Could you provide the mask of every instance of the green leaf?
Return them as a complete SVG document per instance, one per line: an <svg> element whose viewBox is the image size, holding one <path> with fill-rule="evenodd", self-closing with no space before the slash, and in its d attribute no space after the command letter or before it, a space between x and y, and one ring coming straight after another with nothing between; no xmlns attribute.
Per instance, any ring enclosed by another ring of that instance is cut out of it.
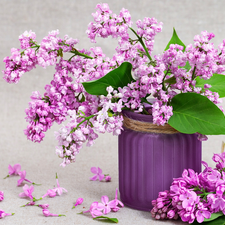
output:
<svg viewBox="0 0 225 225"><path fill-rule="evenodd" d="M168 123L177 130L183 133L193 134L197 132L206 135L212 135L225 134L225 117L222 111L212 102L206 97L196 93L182 93L175 96L171 101L171 105L173 108L173 114L169 120Z"/></svg>
<svg viewBox="0 0 225 225"><path fill-rule="evenodd" d="M173 76L169 78L164 81L166 83L171 84L175 84L176 82L176 78Z"/></svg>
<svg viewBox="0 0 225 225"><path fill-rule="evenodd" d="M167 45L164 51L168 50L170 45L173 44L177 44L183 46L183 52L184 52L186 47L182 41L181 41L176 32L175 28L173 28L173 34L171 39Z"/></svg>
<svg viewBox="0 0 225 225"><path fill-rule="evenodd" d="M116 89L119 87L123 87L135 80L132 77L131 72L132 68L132 64L128 62L124 62L117 68L111 71L103 77L97 80L86 82L84 82L82 83L85 89L89 94L94 95L106 95L109 93L105 90L108 86L112 86L115 90Z"/></svg>
<svg viewBox="0 0 225 225"><path fill-rule="evenodd" d="M225 97L225 75L219 74L214 74L211 78L207 80L201 79L198 77L196 77L196 85L194 86L204 88L205 83L206 84L210 84L212 87L208 89L213 92L217 92L219 94L220 98Z"/></svg>
<svg viewBox="0 0 225 225"><path fill-rule="evenodd" d="M187 70L185 71L188 71L192 68L191 67L188 61L187 61L185 66L183 68Z"/></svg>
<svg viewBox="0 0 225 225"><path fill-rule="evenodd" d="M206 222L205 223L205 219L202 224L205 225L225 225L225 216L224 215L219 217L218 217L213 220ZM200 224L196 221L191 224L192 225L198 225Z"/></svg>
<svg viewBox="0 0 225 225"><path fill-rule="evenodd" d="M219 217L225 215L221 212L217 212L219 213L212 213L210 218L208 219L204 219L204 222L208 222L216 219Z"/></svg>
<svg viewBox="0 0 225 225"><path fill-rule="evenodd" d="M111 218L104 216L100 216L93 218L93 220L100 219L100 221L102 221L114 223L118 223L119 222L117 218Z"/></svg>

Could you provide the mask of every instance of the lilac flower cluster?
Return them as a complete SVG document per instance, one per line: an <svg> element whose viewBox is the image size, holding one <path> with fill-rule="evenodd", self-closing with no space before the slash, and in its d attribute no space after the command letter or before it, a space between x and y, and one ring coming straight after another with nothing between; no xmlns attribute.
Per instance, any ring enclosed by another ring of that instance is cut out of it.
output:
<svg viewBox="0 0 225 225"><path fill-rule="evenodd" d="M173 114L173 109L170 104L173 97L179 93L194 92L205 96L216 105L221 102L218 93L209 90L210 85L206 84L204 88L196 87L196 77L207 79L211 78L214 73L225 73L225 41L216 49L210 41L215 35L206 31L194 37L194 44L188 45L185 50L181 45L171 44L168 50L164 51L161 55L151 56L153 49L155 36L162 30L162 23L153 18L145 18L136 22L137 32L132 27L131 15L128 10L122 9L118 15L114 14L106 3L96 5L97 12L93 13L94 21L88 25L87 34L92 42L96 42L97 37L106 38L110 36L118 39L118 45L112 58L106 57L100 47L93 47L88 50L75 48L78 41L67 36L60 38L58 30L52 31L37 45L35 32L29 31L19 36L22 51L13 47L11 56L4 59L6 68L3 72L5 80L9 83L17 83L23 74L39 65L45 68L49 66L55 66L55 73L51 82L45 86L45 92L43 96L38 92L33 92L29 106L26 110L26 119L29 124L24 132L28 139L35 142L41 142L45 136L45 132L51 128L54 122L59 124L68 119L68 124L64 125L55 135L58 142L56 153L62 160L62 167L76 161L76 157L85 142L90 147L98 136L97 132L103 133L110 132L117 136L121 133L123 121L121 110L127 109L141 113L146 113L144 106L152 96L155 100L152 105L153 124L165 125ZM132 76L134 80L120 88L107 87L107 95L91 95L84 89L83 82L91 81L101 78L111 71L119 67L124 62L132 63ZM68 54L72 54L69 59L64 59ZM203 134L200 139L207 139ZM189 65L188 69L183 66Z"/></svg>
<svg viewBox="0 0 225 225"><path fill-rule="evenodd" d="M173 183L171 184L170 189L159 193L158 198L152 201L153 207L151 211L151 215L156 219L176 219L181 218L183 222L193 223L196 219L198 223L202 223L205 219L209 219L213 213L217 213L219 212L225 215L225 198L224 194L225 188L225 171L224 173L225 165L225 154L224 152L220 154L214 154L213 161L216 162L216 168L214 169L208 166L207 162L202 162L205 168L203 172L197 173L191 169L185 170L183 172L182 177L174 179Z"/></svg>

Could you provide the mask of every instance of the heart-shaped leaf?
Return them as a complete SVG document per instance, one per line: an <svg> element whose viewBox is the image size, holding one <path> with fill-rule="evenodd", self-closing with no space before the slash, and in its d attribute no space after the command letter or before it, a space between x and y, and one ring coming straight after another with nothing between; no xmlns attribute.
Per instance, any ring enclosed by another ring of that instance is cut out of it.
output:
<svg viewBox="0 0 225 225"><path fill-rule="evenodd" d="M220 98L225 97L225 75L219 74L214 74L211 78L207 80L201 79L198 77L196 77L196 85L194 86L204 88L205 83L206 84L210 84L212 87L208 89L213 92L217 92L219 94Z"/></svg>
<svg viewBox="0 0 225 225"><path fill-rule="evenodd" d="M111 71L103 77L97 80L86 82L84 82L82 83L85 89L89 94L94 95L106 95L109 93L105 90L108 86L112 86L115 90L116 89L119 87L123 87L135 80L132 77L131 72L132 68L132 64L128 62L123 62L119 67Z"/></svg>
<svg viewBox="0 0 225 225"><path fill-rule="evenodd" d="M196 93L182 93L177 95L172 99L171 104L173 108L173 114L169 120L168 123L177 130L183 133L193 134L197 132L206 135L212 135L225 134L225 117L222 111L212 102L206 97Z"/></svg>
<svg viewBox="0 0 225 225"><path fill-rule="evenodd" d="M164 51L168 50L170 45L173 44L177 44L183 46L183 52L184 52L186 47L182 41L181 41L176 32L175 28L173 28L173 34L171 39L167 45Z"/></svg>

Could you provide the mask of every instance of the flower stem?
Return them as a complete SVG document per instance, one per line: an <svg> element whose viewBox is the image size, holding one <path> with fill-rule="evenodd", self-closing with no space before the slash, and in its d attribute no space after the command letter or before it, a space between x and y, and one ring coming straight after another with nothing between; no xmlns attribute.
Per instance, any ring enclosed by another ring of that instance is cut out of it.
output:
<svg viewBox="0 0 225 225"><path fill-rule="evenodd" d="M90 119L94 117L95 116L97 115L91 115L87 117L82 121L74 128L69 132L71 133L75 132L75 131L81 124Z"/></svg>
<svg viewBox="0 0 225 225"><path fill-rule="evenodd" d="M7 178L11 175L7 175L7 176L2 179L5 179Z"/></svg>
<svg viewBox="0 0 225 225"><path fill-rule="evenodd" d="M32 184L35 185L39 186L43 184L37 184L33 182Z"/></svg>
<svg viewBox="0 0 225 225"><path fill-rule="evenodd" d="M69 52L73 53L75 54L71 57L70 57L68 61L71 61L72 58L77 55L80 56L84 57L85 58L92 59L94 58L90 56L80 52L78 50L74 49L74 50Z"/></svg>
<svg viewBox="0 0 225 225"><path fill-rule="evenodd" d="M144 43L142 39L136 32L133 28L129 27L132 32L137 36L138 40L144 49L146 53L146 54L150 61L152 61L152 59Z"/></svg>

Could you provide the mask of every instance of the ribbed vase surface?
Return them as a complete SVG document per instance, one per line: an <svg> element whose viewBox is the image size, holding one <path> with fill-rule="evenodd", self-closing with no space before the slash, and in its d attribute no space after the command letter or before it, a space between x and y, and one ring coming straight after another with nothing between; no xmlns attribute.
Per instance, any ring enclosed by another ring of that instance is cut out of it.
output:
<svg viewBox="0 0 225 225"><path fill-rule="evenodd" d="M119 188L121 201L126 205L132 208L145 211L149 211L152 207L151 201L157 198L159 192L161 191L168 190L174 178L180 177L184 169L190 168L197 172L201 172L201 143L197 138L197 134L188 134L178 133L174 134L152 133L147 133L135 131L124 127L124 129L119 136ZM152 116L139 114L124 110L123 115L129 118L145 122L152 122Z"/></svg>

